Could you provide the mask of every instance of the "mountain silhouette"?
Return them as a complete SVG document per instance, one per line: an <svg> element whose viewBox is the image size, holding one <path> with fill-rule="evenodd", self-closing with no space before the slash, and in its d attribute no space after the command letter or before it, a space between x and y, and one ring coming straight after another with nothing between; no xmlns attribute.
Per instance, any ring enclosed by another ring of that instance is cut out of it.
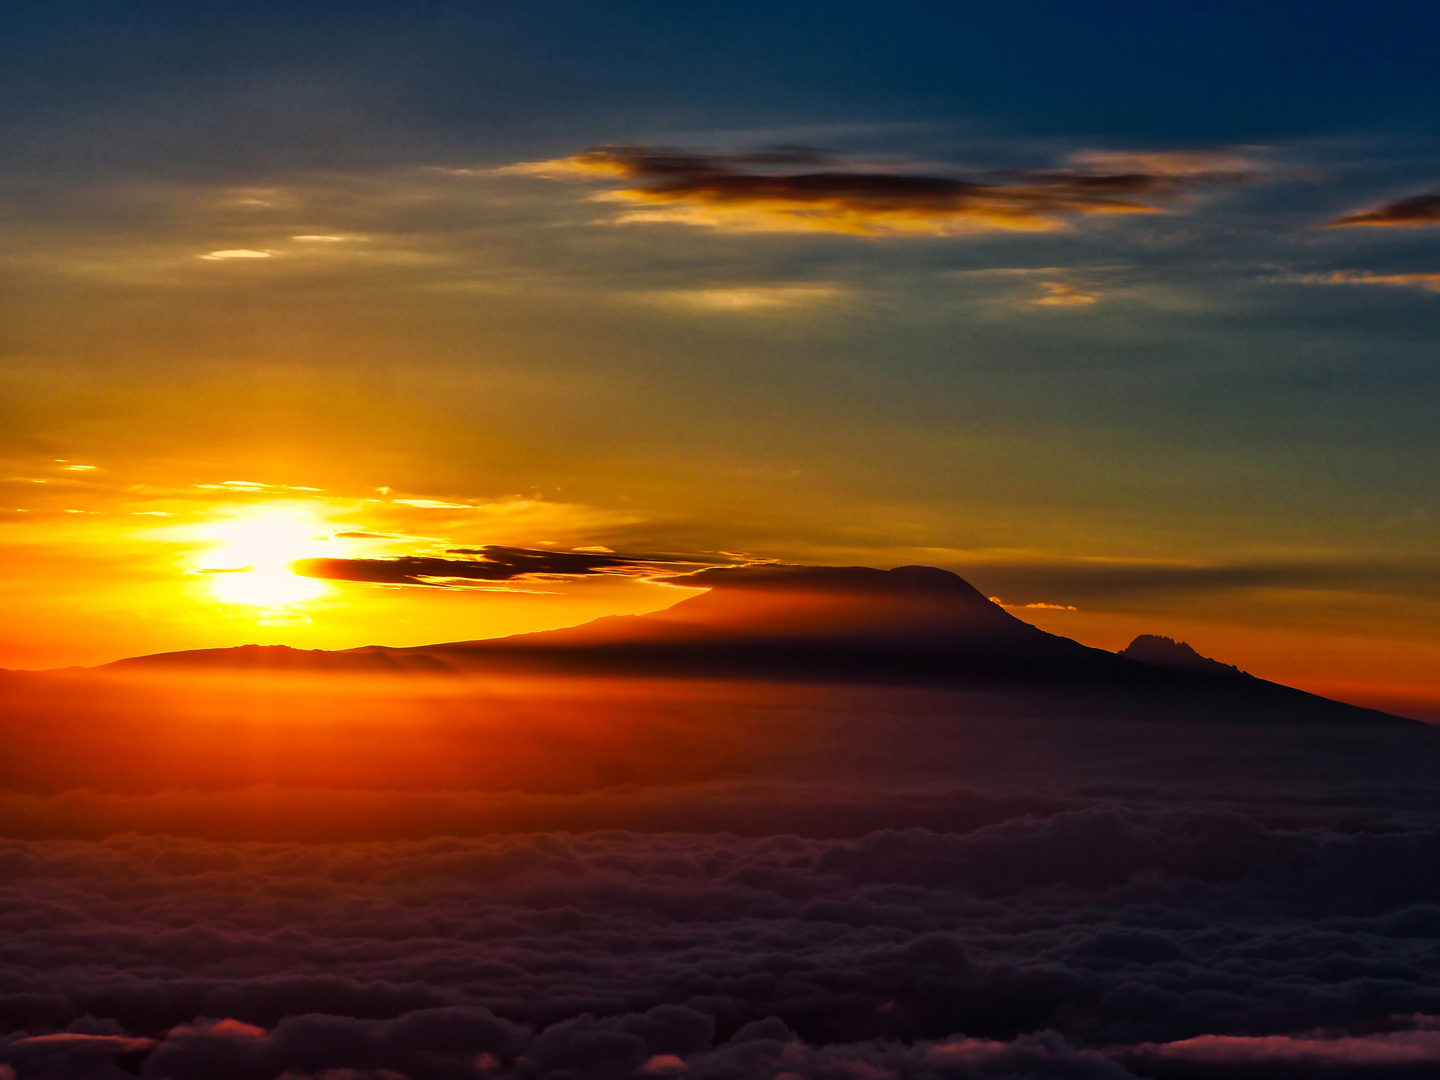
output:
<svg viewBox="0 0 1440 1080"><path fill-rule="evenodd" d="M506 637L403 648L372 646L333 652L255 645L138 657L107 665L108 670L209 669L328 674L423 674L517 672L536 674L746 680L963 689L1024 699L1036 708L1090 715L1223 719L1251 722L1405 722L1400 719L1251 677L1165 638L1143 635L1119 655L1040 630L1009 614L956 574L928 566L903 566L887 571L870 568L762 565L711 569L661 580L708 591L653 614L604 617L576 627Z"/></svg>

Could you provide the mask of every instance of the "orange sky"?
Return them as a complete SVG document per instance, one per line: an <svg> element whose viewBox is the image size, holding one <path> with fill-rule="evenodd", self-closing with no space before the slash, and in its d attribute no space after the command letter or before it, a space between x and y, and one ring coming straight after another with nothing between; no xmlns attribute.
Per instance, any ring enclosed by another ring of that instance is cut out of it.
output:
<svg viewBox="0 0 1440 1080"><path fill-rule="evenodd" d="M39 213L12 204L0 248L0 313L7 330L0 369L0 667L87 665L147 652L259 642L330 648L488 637L668 606L674 589L610 575L508 588L399 586L298 578L287 569L295 559L425 557L491 544L679 557L951 568L1043 628L1113 650L1140 632L1169 634L1256 674L1351 697L1440 700L1440 602L1433 418L1415 350L1438 304L1423 266L1402 272L1385 259L1418 228L1315 228L1383 196L1327 192L1302 173L1324 156L1315 148L1203 146L1176 153L1014 140L988 147L989 173L910 155L817 154L816 163L683 151L605 150L622 168L557 175L587 152L583 141L546 156L503 151L328 170L259 169L223 177L109 175L77 183Z"/></svg>

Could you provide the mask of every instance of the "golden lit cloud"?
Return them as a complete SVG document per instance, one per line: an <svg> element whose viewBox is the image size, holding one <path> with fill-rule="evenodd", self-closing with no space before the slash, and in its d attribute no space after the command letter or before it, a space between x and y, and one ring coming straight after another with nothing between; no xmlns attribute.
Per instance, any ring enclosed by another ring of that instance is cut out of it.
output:
<svg viewBox="0 0 1440 1080"><path fill-rule="evenodd" d="M630 181L630 185L600 193L595 198L628 206L612 220L617 224L676 223L739 232L829 232L865 235L948 235L991 230L1030 232L1063 229L1069 216L1157 213L1198 186L1246 182L1258 175L1255 169L1234 155L1089 153L1075 156L1067 167L1055 170L988 173L984 181L928 174L895 165L875 166L843 161L818 151L792 147L748 154L719 155L643 146L598 147L569 158L512 165L492 173L559 180Z"/></svg>
<svg viewBox="0 0 1440 1080"><path fill-rule="evenodd" d="M1440 225L1440 190L1420 194L1352 213L1325 223L1325 227L1350 227L1354 226L1379 227L1416 227Z"/></svg>
<svg viewBox="0 0 1440 1080"><path fill-rule="evenodd" d="M1059 604L1046 602L1035 602L1020 604L1007 603L998 596L989 596L989 600L999 606L1007 609L1022 610L1057 611L1078 611L1079 609L1074 605Z"/></svg>

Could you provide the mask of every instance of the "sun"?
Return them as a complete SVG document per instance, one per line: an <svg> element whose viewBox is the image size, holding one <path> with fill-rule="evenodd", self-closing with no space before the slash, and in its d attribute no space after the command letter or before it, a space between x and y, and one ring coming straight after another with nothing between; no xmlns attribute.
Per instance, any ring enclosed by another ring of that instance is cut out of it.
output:
<svg viewBox="0 0 1440 1080"><path fill-rule="evenodd" d="M220 602L273 610L287 608L325 595L330 589L324 582L294 574L290 568L296 560L333 554L325 523L309 507L269 504L228 513L224 518L198 527L196 537L212 545L198 557L193 569L208 578L209 592Z"/></svg>

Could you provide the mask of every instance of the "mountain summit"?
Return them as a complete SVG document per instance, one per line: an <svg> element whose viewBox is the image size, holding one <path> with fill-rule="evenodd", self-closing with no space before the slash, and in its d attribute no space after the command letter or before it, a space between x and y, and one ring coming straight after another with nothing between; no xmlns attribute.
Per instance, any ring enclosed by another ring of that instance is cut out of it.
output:
<svg viewBox="0 0 1440 1080"><path fill-rule="evenodd" d="M1040 682L1146 677L1149 669L1042 631L1010 615L957 575L933 567L905 566L886 571L863 567L762 566L714 568L663 580L673 584L707 588L707 592L648 615L605 617L577 627L505 638L383 651L386 655L427 655L462 670L514 665L544 669L583 670L594 673L934 685L961 682Z"/></svg>

